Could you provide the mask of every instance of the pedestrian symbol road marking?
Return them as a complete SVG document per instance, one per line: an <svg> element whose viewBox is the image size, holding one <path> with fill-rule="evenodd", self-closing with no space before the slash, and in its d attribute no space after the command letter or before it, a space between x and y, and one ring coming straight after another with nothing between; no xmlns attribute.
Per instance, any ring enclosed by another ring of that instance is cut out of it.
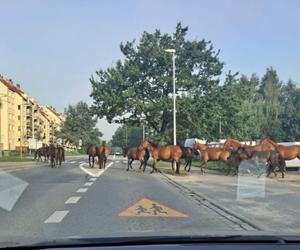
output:
<svg viewBox="0 0 300 250"><path fill-rule="evenodd" d="M177 211L174 209L170 208L155 201L148 199L145 198L140 200L133 205L129 207L125 210L119 213L119 216L124 217L175 217L188 217L188 215L184 213Z"/></svg>

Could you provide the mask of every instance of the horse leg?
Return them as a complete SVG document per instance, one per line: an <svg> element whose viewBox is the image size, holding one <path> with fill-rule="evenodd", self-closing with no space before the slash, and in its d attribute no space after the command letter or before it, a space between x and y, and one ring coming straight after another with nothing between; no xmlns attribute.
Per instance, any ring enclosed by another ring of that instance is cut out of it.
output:
<svg viewBox="0 0 300 250"><path fill-rule="evenodd" d="M153 159L152 170L150 173L151 175L155 170L157 173L157 169L155 165L156 165L156 160Z"/></svg>
<svg viewBox="0 0 300 250"><path fill-rule="evenodd" d="M90 160L91 156L89 154L89 167L91 167L91 163Z"/></svg>
<svg viewBox="0 0 300 250"><path fill-rule="evenodd" d="M188 172L190 172L192 163L192 160L189 160L189 167Z"/></svg>
<svg viewBox="0 0 300 250"><path fill-rule="evenodd" d="M132 164L132 163L134 160L135 159L130 159L129 165L131 169L133 169Z"/></svg>
<svg viewBox="0 0 300 250"><path fill-rule="evenodd" d="M143 161L142 159L140 162L139 170L141 170L142 167L144 162Z"/></svg>
<svg viewBox="0 0 300 250"><path fill-rule="evenodd" d="M179 176L180 172L180 159L176 161L176 174L178 174Z"/></svg>

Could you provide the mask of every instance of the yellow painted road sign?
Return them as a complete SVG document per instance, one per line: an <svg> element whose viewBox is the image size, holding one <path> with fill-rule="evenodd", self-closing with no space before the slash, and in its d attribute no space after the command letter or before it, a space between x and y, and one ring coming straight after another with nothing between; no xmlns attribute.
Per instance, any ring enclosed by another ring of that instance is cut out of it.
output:
<svg viewBox="0 0 300 250"><path fill-rule="evenodd" d="M170 208L155 201L148 199L145 198L140 200L123 211L119 213L119 216L124 217L180 217L188 217L188 215L184 213L178 211L174 209Z"/></svg>

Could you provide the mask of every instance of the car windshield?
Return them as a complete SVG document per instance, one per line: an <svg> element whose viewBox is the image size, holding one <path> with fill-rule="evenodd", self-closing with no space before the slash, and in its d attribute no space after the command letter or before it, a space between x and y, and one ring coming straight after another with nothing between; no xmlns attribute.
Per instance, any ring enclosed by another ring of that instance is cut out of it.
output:
<svg viewBox="0 0 300 250"><path fill-rule="evenodd" d="M300 237L300 70L299 1L239 0L186 1L182 0L103 0L43 0L0 0L0 247L62 241L73 239L96 239L100 241L108 238L208 236L291 235Z"/></svg>

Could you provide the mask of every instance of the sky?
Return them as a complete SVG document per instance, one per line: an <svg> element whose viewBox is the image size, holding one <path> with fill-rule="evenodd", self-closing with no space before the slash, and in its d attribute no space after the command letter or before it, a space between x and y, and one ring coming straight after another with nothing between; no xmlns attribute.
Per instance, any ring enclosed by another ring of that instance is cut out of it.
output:
<svg viewBox="0 0 300 250"><path fill-rule="evenodd" d="M153 32L158 28L164 33L173 33L178 22L189 27L188 38L192 40L203 39L211 40L215 48L221 50L220 60L225 62L224 73L230 71L248 75L255 73L260 77L265 73L267 67L272 67L276 69L281 80L285 81L291 79L300 84L300 17L299 13L300 1L284 0L148 0L5 0L0 0L0 74L21 84L21 88L34 97L42 104L55 106L57 110L63 112L66 106L75 104L82 100L90 104L92 100L89 96L91 89L89 78L98 70L113 66L116 61L122 57L119 47L120 43L140 38L143 31ZM104 135L103 140L109 140L119 125L107 123L103 118L97 125Z"/></svg>

